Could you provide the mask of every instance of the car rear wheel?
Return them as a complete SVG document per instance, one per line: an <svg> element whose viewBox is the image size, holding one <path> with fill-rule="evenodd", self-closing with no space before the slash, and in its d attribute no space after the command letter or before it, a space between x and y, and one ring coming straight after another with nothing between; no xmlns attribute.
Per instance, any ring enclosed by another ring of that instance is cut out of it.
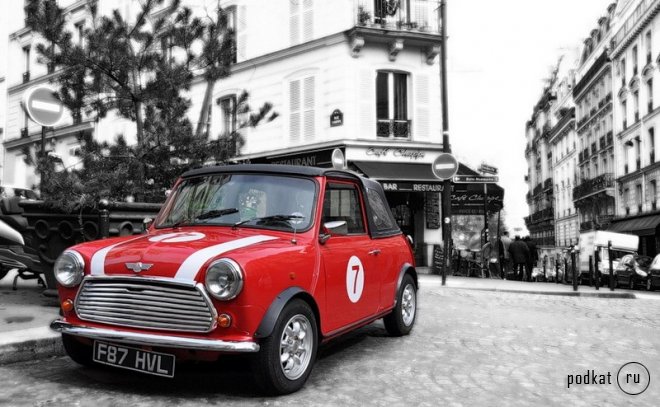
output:
<svg viewBox="0 0 660 407"><path fill-rule="evenodd" d="M308 304L304 301L297 299L287 304L279 316L272 333L260 343L261 348L253 361L253 370L257 383L266 394L278 395L291 393L301 389L311 373L315 360L318 346L317 333L317 323L314 313Z"/></svg>
<svg viewBox="0 0 660 407"><path fill-rule="evenodd" d="M79 342L76 338L71 336L67 334L62 334L62 338L63 346L68 356L75 362L81 365L86 366L90 366L93 364L92 359L92 347L83 343Z"/></svg>
<svg viewBox="0 0 660 407"><path fill-rule="evenodd" d="M388 333L393 336L401 336L409 334L413 327L416 317L417 301L417 297L416 293L417 289L413 279L411 275L405 274L403 278L400 290L397 294L397 298L396 305L390 314L384 317L384 324Z"/></svg>

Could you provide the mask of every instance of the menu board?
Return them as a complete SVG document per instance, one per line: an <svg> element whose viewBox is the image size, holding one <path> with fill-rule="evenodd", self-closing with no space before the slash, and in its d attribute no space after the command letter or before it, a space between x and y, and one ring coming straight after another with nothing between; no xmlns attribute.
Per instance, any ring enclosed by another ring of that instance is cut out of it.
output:
<svg viewBox="0 0 660 407"><path fill-rule="evenodd" d="M443 260L444 254L441 246L439 245L434 245L433 249L432 268L432 273L435 274L440 274L442 271Z"/></svg>
<svg viewBox="0 0 660 407"><path fill-rule="evenodd" d="M440 218L440 204L439 193L430 192L425 194L425 209L426 229L438 229L441 227Z"/></svg>

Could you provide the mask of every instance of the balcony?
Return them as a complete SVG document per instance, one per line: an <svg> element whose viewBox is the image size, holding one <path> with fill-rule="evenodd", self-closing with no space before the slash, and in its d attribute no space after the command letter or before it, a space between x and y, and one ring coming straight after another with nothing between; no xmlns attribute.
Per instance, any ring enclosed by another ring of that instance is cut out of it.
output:
<svg viewBox="0 0 660 407"><path fill-rule="evenodd" d="M411 0L389 1L365 0L357 0L356 25L361 26L367 26L377 28L383 28L389 30L424 32L428 33L439 34L438 9L440 1L436 0Z"/></svg>
<svg viewBox="0 0 660 407"><path fill-rule="evenodd" d="M535 196L541 193L542 191L542 184L537 184L533 190L533 195Z"/></svg>
<svg viewBox="0 0 660 407"><path fill-rule="evenodd" d="M579 185L573 188L573 200L577 201L578 200L584 197L601 191L605 189L614 187L614 175L611 173L605 173L594 178L587 180L583 182Z"/></svg>
<svg viewBox="0 0 660 407"><path fill-rule="evenodd" d="M548 178L544 181L543 188L545 190L552 188L552 178Z"/></svg>
<svg viewBox="0 0 660 407"><path fill-rule="evenodd" d="M27 72L24 72L22 77L23 81L23 83L28 83L30 80L30 71L25 71Z"/></svg>
<svg viewBox="0 0 660 407"><path fill-rule="evenodd" d="M411 120L399 120L377 119L377 136L380 137L387 138L391 137L398 138L409 138L411 134Z"/></svg>

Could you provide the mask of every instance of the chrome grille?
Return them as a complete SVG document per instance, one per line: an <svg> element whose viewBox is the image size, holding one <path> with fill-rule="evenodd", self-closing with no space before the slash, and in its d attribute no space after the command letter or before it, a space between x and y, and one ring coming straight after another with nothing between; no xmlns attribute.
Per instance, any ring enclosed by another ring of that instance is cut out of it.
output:
<svg viewBox="0 0 660 407"><path fill-rule="evenodd" d="M84 281L76 299L76 311L81 320L131 327L162 330L197 332L208 332L214 328L216 313L207 295L193 283L189 284L162 279L140 278L89 278Z"/></svg>

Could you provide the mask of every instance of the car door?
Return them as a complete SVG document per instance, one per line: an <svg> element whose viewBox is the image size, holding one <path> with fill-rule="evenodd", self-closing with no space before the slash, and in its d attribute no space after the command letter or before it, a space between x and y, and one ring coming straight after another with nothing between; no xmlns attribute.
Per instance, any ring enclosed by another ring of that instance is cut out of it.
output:
<svg viewBox="0 0 660 407"><path fill-rule="evenodd" d="M323 203L322 224L335 221L346 222L345 230L334 234L320 247L320 251L325 272L326 290L326 307L328 311L325 319L327 331L335 331L370 317L377 312L379 300L380 284L379 270L376 264L377 253L372 246L372 240L368 233L365 218L364 203L361 191L357 184L350 182L331 181L326 186Z"/></svg>
<svg viewBox="0 0 660 407"><path fill-rule="evenodd" d="M624 285L628 283L633 271L634 265L634 255L625 255L621 260L618 267L617 266L616 277L617 281L620 285Z"/></svg>

